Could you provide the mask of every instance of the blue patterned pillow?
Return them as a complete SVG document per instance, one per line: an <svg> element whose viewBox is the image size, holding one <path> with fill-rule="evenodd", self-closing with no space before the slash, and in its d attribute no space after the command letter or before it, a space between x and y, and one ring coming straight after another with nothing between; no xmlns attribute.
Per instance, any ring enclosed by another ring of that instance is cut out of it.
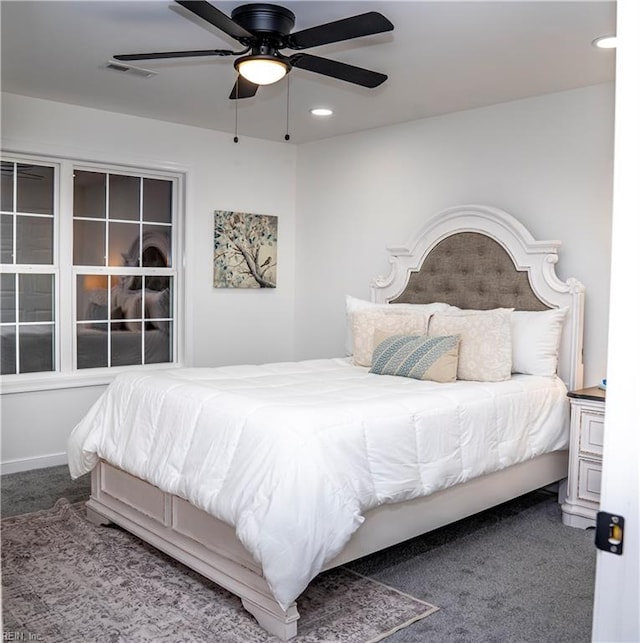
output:
<svg viewBox="0 0 640 643"><path fill-rule="evenodd" d="M456 381L458 358L458 349L460 337L456 335L431 337L411 335L397 335L387 336L383 333L376 336L372 358L371 373L408 377L421 380L429 380L437 382L452 382Z"/></svg>

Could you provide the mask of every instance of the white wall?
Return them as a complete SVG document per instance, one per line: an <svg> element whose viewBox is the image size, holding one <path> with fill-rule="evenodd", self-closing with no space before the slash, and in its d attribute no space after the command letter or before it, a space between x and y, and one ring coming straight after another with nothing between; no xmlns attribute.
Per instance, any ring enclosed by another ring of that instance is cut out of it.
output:
<svg viewBox="0 0 640 643"><path fill-rule="evenodd" d="M20 151L97 161L172 169L187 172L186 201L184 230L186 315L186 363L198 366L248 362L264 362L291 359L293 355L294 227L296 148L291 145L241 137L237 145L228 134L20 96L2 94L2 148L8 151ZM216 208L278 215L278 265L277 288L273 290L225 290L212 288L213 212ZM57 391L5 394L2 400L2 461L19 469L21 462L36 457L63 454L69 432L103 387Z"/></svg>
<svg viewBox="0 0 640 643"><path fill-rule="evenodd" d="M613 84L606 84L432 118L303 145L298 148L297 198L296 359L344 354L344 294L368 298L371 278L389 273L386 245L404 243L432 216L448 206L470 203L499 207L514 215L539 239L558 239L563 242L557 272L562 279L574 276L586 285L585 385L595 384L605 375L611 231L613 131Z"/></svg>

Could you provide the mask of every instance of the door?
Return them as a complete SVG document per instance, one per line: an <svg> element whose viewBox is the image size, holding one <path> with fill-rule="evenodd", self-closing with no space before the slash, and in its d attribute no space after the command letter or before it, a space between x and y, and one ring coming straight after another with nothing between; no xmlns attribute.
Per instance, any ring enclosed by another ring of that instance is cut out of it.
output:
<svg viewBox="0 0 640 643"><path fill-rule="evenodd" d="M598 551L597 559L593 627L593 642L640 641L640 538L639 483L640 473L640 331L635 311L640 293L640 265L638 261L638 244L640 240L640 166L638 154L640 147L640 2L636 0L617 0L617 24L615 136L611 290L607 377L607 389L601 505L603 511L623 515L625 524L622 556Z"/></svg>

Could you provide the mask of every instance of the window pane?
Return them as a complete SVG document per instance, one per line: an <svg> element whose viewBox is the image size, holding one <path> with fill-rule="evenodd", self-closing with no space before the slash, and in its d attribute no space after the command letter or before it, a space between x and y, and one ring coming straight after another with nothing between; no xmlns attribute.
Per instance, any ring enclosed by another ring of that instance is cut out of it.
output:
<svg viewBox="0 0 640 643"><path fill-rule="evenodd" d="M73 241L74 249L73 265L101 266L105 266L105 224L99 221L74 220L74 237Z"/></svg>
<svg viewBox="0 0 640 643"><path fill-rule="evenodd" d="M109 176L109 218L113 219L140 220L140 177L117 175L113 174Z"/></svg>
<svg viewBox="0 0 640 643"><path fill-rule="evenodd" d="M54 317L54 276L50 274L19 274L18 285L19 322L42 322L53 321Z"/></svg>
<svg viewBox="0 0 640 643"><path fill-rule="evenodd" d="M149 179L144 178L143 181L143 221L162 223L171 223L172 203L172 181Z"/></svg>
<svg viewBox="0 0 640 643"><path fill-rule="evenodd" d="M112 323L111 346L111 366L141 365L142 349L142 335L141 331L135 332L128 330L115 330L114 326Z"/></svg>
<svg viewBox="0 0 640 643"><path fill-rule="evenodd" d="M79 324L77 328L77 365L78 369L104 367L108 366L108 325L106 324L92 324L89 326Z"/></svg>
<svg viewBox="0 0 640 643"><path fill-rule="evenodd" d="M53 182L54 176L54 171L52 167L48 167L29 164L17 164L17 211L42 214L53 214L54 190Z"/></svg>
<svg viewBox="0 0 640 643"><path fill-rule="evenodd" d="M147 276L145 280L146 287L148 292L157 292L172 288L171 287L172 277L166 276L152 275L154 276Z"/></svg>
<svg viewBox="0 0 640 643"><path fill-rule="evenodd" d="M169 321L162 330L154 327L149 327L145 329L145 364L172 362L172 340L173 324Z"/></svg>
<svg viewBox="0 0 640 643"><path fill-rule="evenodd" d="M12 323L16 321L15 304L15 275L11 274L1 274L0 277L1 297L0 306L0 321L4 323Z"/></svg>
<svg viewBox="0 0 640 643"><path fill-rule="evenodd" d="M108 254L110 266L130 266L135 267L139 266L139 236L140 228L138 224L116 223L109 223L109 252Z"/></svg>
<svg viewBox="0 0 640 643"><path fill-rule="evenodd" d="M108 285L108 276L104 275L79 275L77 278L77 321L97 320L108 321L108 302L109 298Z"/></svg>
<svg viewBox="0 0 640 643"><path fill-rule="evenodd" d="M145 277L145 284L147 287L145 291L145 319L150 320L167 320L172 318L172 277ZM162 280L164 285L164 289L158 290L148 287L156 285L153 281L157 279ZM154 321L153 325L159 328L166 328L166 322Z"/></svg>
<svg viewBox="0 0 640 643"><path fill-rule="evenodd" d="M74 201L73 205L74 217L105 218L106 214L106 174L102 173L77 170L74 171Z"/></svg>
<svg viewBox="0 0 640 643"><path fill-rule="evenodd" d="M142 251L142 266L147 267L171 267L171 228L144 225L143 228Z"/></svg>
<svg viewBox="0 0 640 643"><path fill-rule="evenodd" d="M13 212L13 189L14 163L2 161L1 166L1 189L0 208L4 211Z"/></svg>
<svg viewBox="0 0 640 643"><path fill-rule="evenodd" d="M13 216L11 215L2 214L0 217L0 263L7 264L13 264Z"/></svg>
<svg viewBox="0 0 640 643"><path fill-rule="evenodd" d="M16 354L15 337L16 335L15 326L9 327L0 327L0 375L16 374Z"/></svg>
<svg viewBox="0 0 640 643"><path fill-rule="evenodd" d="M54 326L50 324L48 325L20 326L19 344L20 346L20 372L25 373L43 371L50 371L54 370Z"/></svg>
<svg viewBox="0 0 640 643"><path fill-rule="evenodd" d="M112 277L112 299L111 320L122 320L121 322L112 326L113 329L141 332L142 308L142 286L143 276L124 276L119 279L116 277Z"/></svg>
<svg viewBox="0 0 640 643"><path fill-rule="evenodd" d="M17 253L16 262L23 264L47 264L49 265L53 263L53 218L46 217L16 216L17 225L16 234Z"/></svg>

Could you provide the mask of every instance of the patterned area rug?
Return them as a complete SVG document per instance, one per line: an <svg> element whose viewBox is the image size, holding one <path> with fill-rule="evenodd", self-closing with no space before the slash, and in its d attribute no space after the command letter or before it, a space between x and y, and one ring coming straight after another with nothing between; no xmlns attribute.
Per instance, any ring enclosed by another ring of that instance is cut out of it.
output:
<svg viewBox="0 0 640 643"><path fill-rule="evenodd" d="M278 639L266 633L242 607L238 598L120 529L94 526L84 518L82 504L72 505L63 498L50 510L2 519L2 588L4 640L34 640L71 643L161 643L273 643ZM296 643L373 643L410 624L435 612L438 608L343 568L338 568L318 576L298 600L300 619Z"/></svg>

